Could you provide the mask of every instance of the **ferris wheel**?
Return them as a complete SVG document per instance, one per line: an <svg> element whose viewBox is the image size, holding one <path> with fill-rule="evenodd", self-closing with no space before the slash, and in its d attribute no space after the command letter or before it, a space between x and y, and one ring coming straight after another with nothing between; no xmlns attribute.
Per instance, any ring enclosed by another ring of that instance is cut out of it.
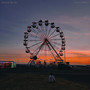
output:
<svg viewBox="0 0 90 90"><path fill-rule="evenodd" d="M65 58L65 48L66 44L64 43L66 43L63 31L62 30L60 27L56 27L54 22L51 23L47 20L44 21L40 20L36 22L31 22L33 23L29 26L27 26L27 30L24 33L24 41L23 45L24 45L26 49L25 52L30 54L30 59L35 60L39 59L44 60L52 60L52 59L56 61L57 63L58 61L63 63Z"/></svg>

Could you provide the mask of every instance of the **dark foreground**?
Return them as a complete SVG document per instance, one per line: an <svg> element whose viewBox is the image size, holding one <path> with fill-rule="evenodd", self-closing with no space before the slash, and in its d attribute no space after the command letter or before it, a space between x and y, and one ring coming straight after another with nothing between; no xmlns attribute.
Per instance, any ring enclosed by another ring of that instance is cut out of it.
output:
<svg viewBox="0 0 90 90"><path fill-rule="evenodd" d="M33 67L19 66L15 69L0 69L0 90L90 90L90 86L89 88L90 82L90 72L89 68L88 70L83 69L85 70L79 70L81 69L77 70L73 69L67 70L62 70L58 68L54 67L48 67L50 68L43 67L37 68ZM55 75L56 81L55 83L49 83L48 80L48 76L51 72L52 73Z"/></svg>

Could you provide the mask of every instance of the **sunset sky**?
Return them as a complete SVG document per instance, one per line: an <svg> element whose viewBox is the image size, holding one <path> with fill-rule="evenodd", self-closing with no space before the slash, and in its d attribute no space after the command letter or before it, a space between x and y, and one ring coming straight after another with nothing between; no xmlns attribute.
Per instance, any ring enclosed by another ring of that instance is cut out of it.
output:
<svg viewBox="0 0 90 90"><path fill-rule="evenodd" d="M43 20L47 20L47 19L51 22L55 22L55 25L61 27L64 33L66 40L66 61L72 62L70 63L73 64L89 64L90 66L90 0L0 0L0 61L7 60L13 60L17 62L18 63L27 63L29 60L29 54L28 56L25 52L25 48L23 45L24 33L26 30L28 25L30 25L33 21L37 21L41 19Z"/></svg>

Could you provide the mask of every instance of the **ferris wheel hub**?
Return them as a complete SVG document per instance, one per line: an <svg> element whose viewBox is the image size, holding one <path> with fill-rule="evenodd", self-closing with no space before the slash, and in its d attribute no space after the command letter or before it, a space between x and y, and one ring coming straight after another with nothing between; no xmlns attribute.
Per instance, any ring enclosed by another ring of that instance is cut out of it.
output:
<svg viewBox="0 0 90 90"><path fill-rule="evenodd" d="M46 38L44 40L46 43L48 39Z"/></svg>
<svg viewBox="0 0 90 90"><path fill-rule="evenodd" d="M43 35L42 41L46 43L48 41L50 41L50 39L47 35Z"/></svg>

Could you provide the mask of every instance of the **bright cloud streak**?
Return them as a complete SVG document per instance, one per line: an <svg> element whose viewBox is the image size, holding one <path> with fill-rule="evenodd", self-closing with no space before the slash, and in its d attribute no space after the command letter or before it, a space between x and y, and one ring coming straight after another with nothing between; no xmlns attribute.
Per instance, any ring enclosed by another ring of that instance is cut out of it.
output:
<svg viewBox="0 0 90 90"><path fill-rule="evenodd" d="M90 4L90 1L88 0L74 0L74 2L72 3L77 4L84 4L82 5Z"/></svg>
<svg viewBox="0 0 90 90"><path fill-rule="evenodd" d="M54 21L60 24L68 25L73 27L77 29L78 31L78 29L82 31L83 32L87 32L87 30L90 34L90 16L77 17L63 16L58 16Z"/></svg>

